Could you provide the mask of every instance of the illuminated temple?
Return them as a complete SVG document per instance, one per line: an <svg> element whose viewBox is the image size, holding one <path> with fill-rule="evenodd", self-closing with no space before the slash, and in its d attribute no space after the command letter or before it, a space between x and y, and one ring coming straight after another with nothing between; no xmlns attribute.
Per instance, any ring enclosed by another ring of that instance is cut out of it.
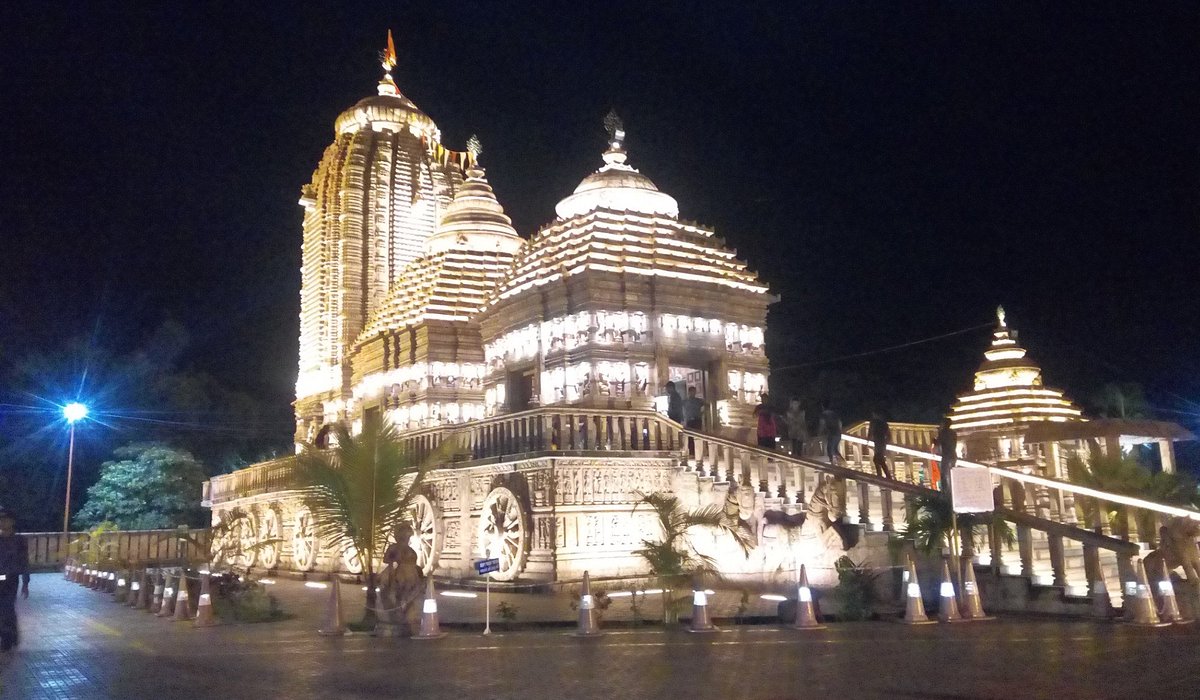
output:
<svg viewBox="0 0 1200 700"><path fill-rule="evenodd" d="M502 560L498 580L560 578L583 570L613 574L645 570L631 551L655 528L652 513L631 513L636 493L680 490L682 433L665 415L667 381L697 388L709 432L736 436L751 426L751 412L766 388L768 363L763 344L767 306L774 300L765 283L710 229L681 219L678 202L632 165L622 123L613 113L604 121L609 137L595 169L561 199L550 222L527 238L518 234L487 179L474 136L462 151L447 148L435 123L399 90L391 74L396 59L389 46L377 92L336 117L333 139L300 196L303 209L302 276L295 442L327 447L334 423L357 431L385 421L398 429L407 447L420 457L452 437L470 459L433 470L412 511L419 557L426 573L466 575L472 560L488 554ZM276 460L211 480L204 497L217 522L234 506L254 515L243 540L280 539L284 544L262 548L241 563L273 568L358 572L357 553L332 551L317 538L312 517L290 480L289 460ZM721 502L726 492L712 489L717 464L703 486L696 467L686 478L693 503ZM800 489L787 487L793 511Z"/></svg>

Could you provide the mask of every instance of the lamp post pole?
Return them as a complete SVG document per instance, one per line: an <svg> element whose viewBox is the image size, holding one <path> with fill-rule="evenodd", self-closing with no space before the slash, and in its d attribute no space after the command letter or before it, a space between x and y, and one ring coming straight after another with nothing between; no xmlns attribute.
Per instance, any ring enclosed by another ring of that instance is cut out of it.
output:
<svg viewBox="0 0 1200 700"><path fill-rule="evenodd" d="M65 501L63 521L63 531L64 539L69 536L69 522L71 495L71 491L73 468L73 458L75 435L75 424L73 420L70 424L70 431L67 472Z"/></svg>

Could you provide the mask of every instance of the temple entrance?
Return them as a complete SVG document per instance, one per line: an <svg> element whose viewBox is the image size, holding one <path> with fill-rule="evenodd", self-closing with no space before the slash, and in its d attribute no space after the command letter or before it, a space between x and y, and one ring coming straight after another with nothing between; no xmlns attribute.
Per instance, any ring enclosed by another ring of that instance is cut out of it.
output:
<svg viewBox="0 0 1200 700"><path fill-rule="evenodd" d="M506 390L507 398L507 407L510 412L518 412L528 410L531 406L534 389L534 369L528 369L508 373Z"/></svg>
<svg viewBox="0 0 1200 700"><path fill-rule="evenodd" d="M697 397L702 399L704 403L701 416L704 429L709 429L716 424L714 420L715 412L715 398L712 390L712 363L707 363L703 366L697 366L685 364L670 364L668 368L668 380L674 382L681 396L686 399L688 395L688 387L696 388ZM666 415L667 409L665 390L656 400L655 405L660 412Z"/></svg>

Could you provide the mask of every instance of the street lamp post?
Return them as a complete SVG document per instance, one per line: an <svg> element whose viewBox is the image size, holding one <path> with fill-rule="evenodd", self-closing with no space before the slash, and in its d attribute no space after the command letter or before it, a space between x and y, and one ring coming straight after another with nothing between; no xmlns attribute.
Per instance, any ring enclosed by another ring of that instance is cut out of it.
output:
<svg viewBox="0 0 1200 700"><path fill-rule="evenodd" d="M69 522L73 465L73 458L75 435L75 423L87 417L89 411L85 405L77 402L72 402L63 407L63 414L70 427L66 488L63 524L64 539L69 535Z"/></svg>

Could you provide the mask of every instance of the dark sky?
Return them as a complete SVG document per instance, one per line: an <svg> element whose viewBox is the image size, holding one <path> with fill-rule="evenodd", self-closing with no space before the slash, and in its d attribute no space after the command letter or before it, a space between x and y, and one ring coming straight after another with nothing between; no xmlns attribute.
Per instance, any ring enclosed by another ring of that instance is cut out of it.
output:
<svg viewBox="0 0 1200 700"><path fill-rule="evenodd" d="M183 322L195 337L188 361L287 409L295 379L301 211L295 200L332 135L334 116L374 90L385 29L396 31L399 87L438 123L450 148L479 133L491 181L520 232L527 236L553 218L553 205L600 163L603 115L614 105L626 121L632 163L679 200L683 216L713 226L784 298L772 311L770 337L775 366L810 363L986 324L1000 302L1052 383L1080 398L1108 380L1142 382L1158 406L1179 409L1200 398L1200 311L1195 284L1200 213L1200 4L1116 4L1110 9L954 3L780 3L781 9L695 3L529 3L377 2L298 11L306 3L138 4L36 2L0 8L0 238L4 248L0 287L1 349L10 359L92 331L113 347L133 347L167 316ZM871 391L945 401L966 388L989 334L978 330L911 349L822 366L884 378ZM816 370L786 375L799 384Z"/></svg>

